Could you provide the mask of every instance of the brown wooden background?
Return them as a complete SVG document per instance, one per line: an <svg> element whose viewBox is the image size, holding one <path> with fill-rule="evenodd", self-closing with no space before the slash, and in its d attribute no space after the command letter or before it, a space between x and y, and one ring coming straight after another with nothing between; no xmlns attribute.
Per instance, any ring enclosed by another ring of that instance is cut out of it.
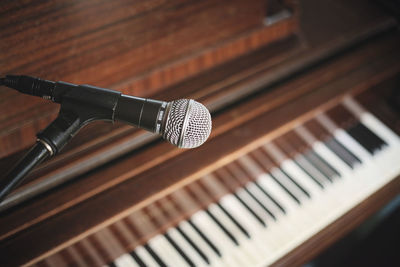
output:
<svg viewBox="0 0 400 267"><path fill-rule="evenodd" d="M87 84L116 89L128 94L140 96L150 96L164 88L233 58L288 35L293 31L296 25L293 20L288 20L273 27L265 27L262 22L267 13L267 1L263 0L247 1L243 0L205 1L173 0L169 1L163 0L136 1L128 0L104 1L99 0L79 1L43 1L1 1L0 8L0 75L11 74L22 74L35 76L55 81L59 80L81 84ZM5 157L29 147L35 140L35 134L46 126L57 114L59 106L40 99L23 95L2 87L0 91L0 108L3 112L0 116L0 157Z"/></svg>

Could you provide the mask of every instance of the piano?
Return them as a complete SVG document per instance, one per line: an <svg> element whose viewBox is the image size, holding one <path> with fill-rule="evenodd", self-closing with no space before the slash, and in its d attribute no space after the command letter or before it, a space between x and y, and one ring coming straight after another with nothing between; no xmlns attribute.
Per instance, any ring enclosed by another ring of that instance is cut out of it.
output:
<svg viewBox="0 0 400 267"><path fill-rule="evenodd" d="M245 0L225 1L154 0L148 1L11 1L0 4L0 74L23 74L120 90L124 93L163 100L193 98L205 104L212 112L213 128L209 141L198 148L190 150L178 149L147 132L117 123L94 122L81 130L60 154L37 167L22 185L0 204L0 264L4 266L300 266L312 260L398 196L400 192L400 118L399 114L400 36L395 8L388 9L387 1ZM57 117L58 105L1 87L2 122L0 126L0 166L2 175L35 143L35 134Z"/></svg>

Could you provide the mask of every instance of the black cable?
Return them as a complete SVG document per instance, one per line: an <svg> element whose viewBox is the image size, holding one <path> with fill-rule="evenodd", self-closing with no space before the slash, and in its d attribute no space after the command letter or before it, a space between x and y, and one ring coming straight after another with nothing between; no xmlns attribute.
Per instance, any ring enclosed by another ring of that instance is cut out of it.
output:
<svg viewBox="0 0 400 267"><path fill-rule="evenodd" d="M0 180L0 202L17 186L19 185L30 171L48 157L49 157L50 153L43 143L38 141L31 149L15 166L8 174L6 177Z"/></svg>

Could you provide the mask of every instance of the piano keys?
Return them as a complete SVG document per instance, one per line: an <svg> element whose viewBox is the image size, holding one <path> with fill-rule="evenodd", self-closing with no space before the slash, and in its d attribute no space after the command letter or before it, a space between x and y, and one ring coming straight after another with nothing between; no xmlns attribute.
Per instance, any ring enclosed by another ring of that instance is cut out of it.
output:
<svg viewBox="0 0 400 267"><path fill-rule="evenodd" d="M400 172L400 137L353 98L347 95L340 104L326 111L320 112L307 121L290 129L279 137L266 141L247 153L240 155L195 181L105 227L38 262L36 266L89 266L93 265L124 266L269 266L338 219L395 178Z"/></svg>

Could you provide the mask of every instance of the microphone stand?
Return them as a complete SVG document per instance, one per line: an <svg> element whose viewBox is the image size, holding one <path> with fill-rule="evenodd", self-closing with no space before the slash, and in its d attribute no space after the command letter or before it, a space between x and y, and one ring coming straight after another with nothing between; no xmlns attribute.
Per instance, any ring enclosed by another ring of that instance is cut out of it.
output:
<svg viewBox="0 0 400 267"><path fill-rule="evenodd" d="M58 117L45 129L41 132L37 134L37 142L13 168L7 175L6 177L0 180L0 202L16 187L25 179L29 172L46 159L57 154L79 130L81 128L89 121L81 119L84 118L71 112L65 111L62 106Z"/></svg>
<svg viewBox="0 0 400 267"><path fill-rule="evenodd" d="M8 174L6 177L0 180L0 202L17 186L21 183L28 173L34 168L51 155L49 151L46 146L42 142L38 140L34 146L30 150L15 166Z"/></svg>
<svg viewBox="0 0 400 267"><path fill-rule="evenodd" d="M60 111L58 117L46 128L41 132L37 134L37 142L27 153L0 182L0 204L6 196L25 179L28 173L35 167L49 157L56 155L82 127L92 121L98 120L109 121L114 121L114 112L121 92L107 90L87 85L70 89L70 84L64 83L60 84L66 88L65 93L62 98Z"/></svg>

